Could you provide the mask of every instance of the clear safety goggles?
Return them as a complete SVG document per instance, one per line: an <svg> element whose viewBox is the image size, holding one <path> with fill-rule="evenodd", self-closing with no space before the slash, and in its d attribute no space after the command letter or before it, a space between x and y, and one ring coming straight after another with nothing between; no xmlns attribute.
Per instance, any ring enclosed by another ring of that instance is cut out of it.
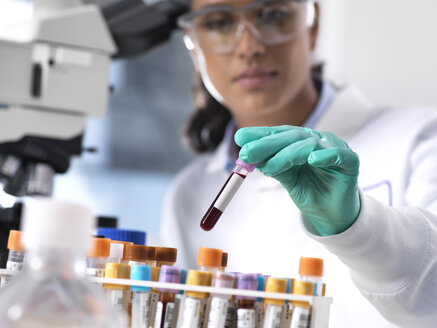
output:
<svg viewBox="0 0 437 328"><path fill-rule="evenodd" d="M177 24L187 32L184 38L187 48L191 50L196 46L200 47L203 51L212 52L216 54L229 54L234 50L245 29L266 45L277 45L290 41L298 34L314 24L315 16L314 2L305 0L258 0L242 7L237 7L226 5L216 5L208 6L197 11L188 13L179 17Z"/></svg>

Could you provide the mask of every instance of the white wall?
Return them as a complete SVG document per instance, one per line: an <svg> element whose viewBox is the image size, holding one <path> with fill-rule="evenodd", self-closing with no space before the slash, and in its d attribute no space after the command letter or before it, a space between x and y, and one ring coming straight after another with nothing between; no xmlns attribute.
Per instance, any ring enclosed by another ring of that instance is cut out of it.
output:
<svg viewBox="0 0 437 328"><path fill-rule="evenodd" d="M353 83L359 86L367 96L377 104L384 105L419 104L437 107L437 0L321 0L322 11L321 38L317 53L317 57L324 59L327 63L326 70L327 77L339 82Z"/></svg>

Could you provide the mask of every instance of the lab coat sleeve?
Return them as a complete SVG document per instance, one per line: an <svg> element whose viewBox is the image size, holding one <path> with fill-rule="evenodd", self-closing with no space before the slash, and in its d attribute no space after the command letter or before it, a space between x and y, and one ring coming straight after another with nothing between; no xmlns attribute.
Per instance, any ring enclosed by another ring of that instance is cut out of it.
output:
<svg viewBox="0 0 437 328"><path fill-rule="evenodd" d="M403 327L436 327L437 320L437 215L418 208L408 207L397 209L389 207L368 196L361 195L362 205L360 214L355 223L343 233L326 237L322 237L310 234L310 236L326 246L328 250L335 254L349 267L352 278L362 293L378 310L385 317L392 322Z"/></svg>

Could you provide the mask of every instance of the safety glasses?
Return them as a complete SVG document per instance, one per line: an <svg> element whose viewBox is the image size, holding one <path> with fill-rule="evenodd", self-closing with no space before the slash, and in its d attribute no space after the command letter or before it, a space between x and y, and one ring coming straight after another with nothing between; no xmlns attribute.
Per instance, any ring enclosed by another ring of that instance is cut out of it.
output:
<svg viewBox="0 0 437 328"><path fill-rule="evenodd" d="M216 5L208 6L197 11L188 13L179 17L177 24L187 32L184 40L187 48L191 50L197 45L203 51L223 55L231 53L235 48L245 29L266 45L277 45L290 41L298 34L314 24L315 16L314 3L304 0L257 0L243 7L237 7L226 5Z"/></svg>

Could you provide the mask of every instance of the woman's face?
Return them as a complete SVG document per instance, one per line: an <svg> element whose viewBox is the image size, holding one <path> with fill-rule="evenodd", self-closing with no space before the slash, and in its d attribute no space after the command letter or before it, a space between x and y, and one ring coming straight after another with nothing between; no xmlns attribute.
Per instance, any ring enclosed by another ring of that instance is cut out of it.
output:
<svg viewBox="0 0 437 328"><path fill-rule="evenodd" d="M294 102L310 78L311 52L314 46L317 33L310 28L305 28L291 40L278 45L267 45L252 34L246 27L231 53L225 54L217 54L208 49L194 48L193 53L196 64L210 93L227 106L236 117L253 117L267 115L278 111L285 110ZM213 5L228 5L239 7L249 4L253 0L192 0L192 11L196 11L205 7Z"/></svg>

